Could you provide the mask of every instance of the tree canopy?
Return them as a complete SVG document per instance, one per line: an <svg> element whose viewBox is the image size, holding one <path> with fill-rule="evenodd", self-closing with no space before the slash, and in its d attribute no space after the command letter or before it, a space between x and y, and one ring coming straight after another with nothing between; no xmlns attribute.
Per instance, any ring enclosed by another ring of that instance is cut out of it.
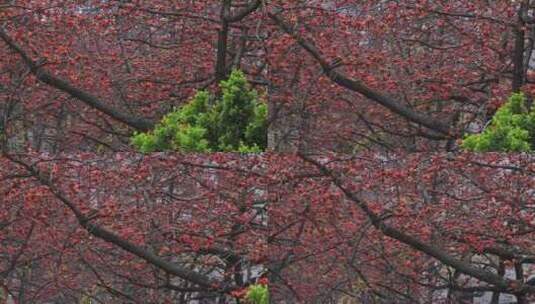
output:
<svg viewBox="0 0 535 304"><path fill-rule="evenodd" d="M535 71L534 63L535 1L439 0L358 1L352 0L207 0L185 1L145 0L19 0L0 2L0 303L197 303L428 303L530 303L535 301L535 218L534 207Z"/></svg>

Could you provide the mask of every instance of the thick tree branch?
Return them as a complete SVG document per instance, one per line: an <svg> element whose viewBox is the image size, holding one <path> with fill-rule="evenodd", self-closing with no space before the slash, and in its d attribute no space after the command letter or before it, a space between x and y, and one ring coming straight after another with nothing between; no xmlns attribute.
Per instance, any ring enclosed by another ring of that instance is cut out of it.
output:
<svg viewBox="0 0 535 304"><path fill-rule="evenodd" d="M73 97L81 101L87 105L104 113L116 120L121 122L140 131L148 131L154 127L154 123L143 118L134 117L112 107L97 97L84 90L78 88L71 83L52 74L31 59L29 55L4 31L0 28L0 38L7 44L10 49L18 54L29 68L31 72L40 81L68 94Z"/></svg>
<svg viewBox="0 0 535 304"><path fill-rule="evenodd" d="M522 16L527 10L527 5L526 1L522 1L519 9L517 18L518 20L514 30L515 37L515 41L512 62L513 60L513 69L512 92L519 92L524 83L525 77L524 61L525 43L525 31L524 27L525 25Z"/></svg>
<svg viewBox="0 0 535 304"><path fill-rule="evenodd" d="M241 10L236 12L232 15L228 15L224 17L227 22L232 23L240 21L256 10L261 6L262 2L262 0L254 0Z"/></svg>
<svg viewBox="0 0 535 304"><path fill-rule="evenodd" d="M215 72L216 83L218 83L226 78L227 73L226 60L226 55L228 46L229 24L225 17L229 14L231 6L231 0L222 0L222 4L220 16L221 22L221 27L218 32L217 49Z"/></svg>
<svg viewBox="0 0 535 304"><path fill-rule="evenodd" d="M232 1L230 0L222 0L222 4L220 16L220 25L221 27L218 32L217 49L215 73L216 82L219 82L227 77L228 72L227 65L227 55L228 47L229 29L231 24L240 21L259 8L262 4L262 0L255 0L240 10L233 14L231 13Z"/></svg>
<svg viewBox="0 0 535 304"><path fill-rule="evenodd" d="M448 137L454 136L457 134L450 134L450 128L448 124L428 115L416 112L399 102L368 87L360 80L351 79L342 73L335 70L335 67L326 60L320 50L310 41L305 39L295 31L277 14L268 13L269 17L285 32L289 35L304 49L319 63L328 77L337 84L350 90L361 94L385 107L395 113L413 122L431 129Z"/></svg>

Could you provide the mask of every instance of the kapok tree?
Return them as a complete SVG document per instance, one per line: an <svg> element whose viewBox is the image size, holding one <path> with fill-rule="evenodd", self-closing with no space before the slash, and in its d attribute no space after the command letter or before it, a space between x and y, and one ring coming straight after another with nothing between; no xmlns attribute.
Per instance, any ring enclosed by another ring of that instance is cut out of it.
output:
<svg viewBox="0 0 535 304"><path fill-rule="evenodd" d="M37 155L9 155L1 159L0 179L1 199L0 273L6 288L16 301L38 303L54 301L62 303L77 303L83 299L92 299L105 302L190 302L193 298L230 302L234 299L232 293L254 283L261 274L261 264L266 253L264 234L266 229L260 202L264 200L262 189L263 162L261 156L223 155L199 156L154 154L150 156L137 154L115 154L104 156L86 154L49 156Z"/></svg>
<svg viewBox="0 0 535 304"><path fill-rule="evenodd" d="M411 2L343 1L268 1L252 0L243 2L206 0L191 3L99 1L70 2L29 0L22 5L4 5L0 15L3 58L0 93L7 102L2 109L7 124L3 129L13 146L22 147L31 142L33 148L60 151L75 147L116 151L127 149L134 131L148 132L166 113L192 99L198 89L216 90L216 85L227 77L233 68L240 68L259 90L266 93L274 128L270 140L273 149L283 150L293 142L301 142L300 149L347 152L369 148L420 151L453 150L467 129L483 125L510 94L530 85L530 43L525 43L531 32L532 7L528 1L456 1L445 3L430 1Z"/></svg>
<svg viewBox="0 0 535 304"><path fill-rule="evenodd" d="M533 1L357 1L193 1L53 1L29 0L0 5L1 38L0 84L2 148L18 151L29 149L52 151L106 150L113 151L129 149L131 134L151 131L162 116L189 100L202 87L215 92L215 87L234 68L242 69L252 84L265 89L266 96L277 132L270 142L274 150L287 150L353 152L361 149L420 151L454 150L467 129L482 127L511 93L523 90L529 93L532 47L528 42L533 30ZM361 212L362 206L371 206L378 211L388 208L371 198L362 205L347 195L332 195L333 177L345 171L348 182L360 170L338 168L334 162L319 174L313 167L306 167L302 176L293 175L286 168L300 169L299 160L294 159L280 170L289 174L291 179L282 176L283 188L304 179L312 184L293 198L288 207L307 197L303 193L323 190L333 197L317 192L335 211L347 206L346 197L356 212L344 214L346 226L342 229L295 230L296 237L308 232L308 240L282 239L297 249L279 250L281 267L309 248L315 254L314 239L348 232L355 223L374 224L375 230L365 239L374 251L365 275L349 286L363 286L371 273L376 283L370 289L388 297L409 296L408 289L422 295L429 282L425 280L410 280L411 286L401 279L419 277L401 264L408 261L428 265L445 285L434 284L431 288L480 289L517 294L520 302L529 289L524 282L503 280L500 263L487 261L496 272L484 272L462 263L454 265L459 271L443 280L441 269L449 274L452 261L462 261L464 251L453 237L458 230L473 238L471 229L485 227L494 234L502 231L492 212L499 210L509 216L512 223L531 214L529 205L524 205L525 191L517 195L521 200L495 198L485 191L467 190L468 198L441 189L446 212L436 210L429 216L448 227L448 237L437 238L437 242L452 243L436 268L437 253L419 245L429 243L428 227L432 225L407 206L414 194L399 200L403 216L412 226L406 227L393 216L383 220L392 228L407 228L412 234L412 247L399 249L407 240L392 241L392 232ZM504 165L489 161L479 177L477 172L467 178L458 172L468 164L460 161L454 175L476 186L481 189L500 189L491 194L507 193L508 179L492 180L492 168ZM324 287L335 281L326 276L308 276L306 288L287 286L287 292L311 299L320 277ZM529 228L518 233L514 226L502 236L490 235L516 251L514 240L529 234ZM470 221L462 207L473 201L484 211L476 225L466 226ZM318 227L339 218L323 209L314 222ZM523 261L525 247L521 254L513 250L498 255L507 262ZM462 286L460 271L478 279L479 286ZM28 234L15 234L18 245L10 254L10 262L15 258ZM378 278L391 269L403 270L385 285ZM279 227L280 233L303 225L294 219ZM329 272L329 258L318 260L322 275ZM286 220L283 205L280 210L272 208L272 216ZM399 184L412 190L417 183L396 179ZM418 202L430 202L428 192L419 193ZM285 214L307 213L298 206ZM278 277L294 282L291 271ZM283 192L272 192L277 201L283 201ZM436 262L424 263L420 256ZM503 210L491 205L510 206ZM390 260L401 257L392 267ZM479 195L489 199L477 202ZM451 189L464 184L452 183ZM527 218L521 224L530 227ZM19 176L27 177L26 169Z"/></svg>
<svg viewBox="0 0 535 304"><path fill-rule="evenodd" d="M400 303L440 303L459 302L469 298L492 302L507 295L514 295L519 303L529 303L535 294L535 288L527 281L535 273L532 237L535 174L533 156L524 154L448 155L444 154L384 155L369 153L353 157L341 155L302 157L288 156L273 167L273 172L281 182L270 195L270 231L269 242L271 275L270 287L274 300L294 302L334 301L340 298L348 298L355 302Z"/></svg>

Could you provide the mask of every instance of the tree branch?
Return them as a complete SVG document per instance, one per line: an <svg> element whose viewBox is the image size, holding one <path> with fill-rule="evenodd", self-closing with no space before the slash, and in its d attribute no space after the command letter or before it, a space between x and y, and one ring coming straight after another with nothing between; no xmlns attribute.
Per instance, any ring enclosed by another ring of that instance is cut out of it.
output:
<svg viewBox="0 0 535 304"><path fill-rule="evenodd" d="M386 224L381 217L371 210L364 200L363 200L356 194L344 187L343 182L332 172L328 168L317 161L310 158L304 155L300 154L301 158L315 166L321 173L330 178L334 185L342 191L346 197L355 203L366 215L370 220L374 227L387 236L397 240L417 250L435 258L444 264L454 268L458 271L492 285L504 292L515 294L521 294L528 291L534 292L535 288L522 283L522 281L513 281L506 279L486 270L475 267L450 255L439 247L428 244L412 236ZM516 285L513 291L512 285Z"/></svg>
<svg viewBox="0 0 535 304"><path fill-rule="evenodd" d="M276 14L268 13L269 17L285 32L289 35L305 50L318 62L323 69L326 75L335 83L350 90L361 94L385 107L395 113L413 122L445 135L445 139L457 135L455 134L450 134L450 125L435 118L421 113L416 112L397 101L392 98L375 91L367 86L360 80L351 79L342 73L335 70L335 66L331 65L324 57L320 50L311 41L307 40L301 36L295 31L280 17Z"/></svg>
<svg viewBox="0 0 535 304"><path fill-rule="evenodd" d="M0 29L0 37L8 46L11 50L18 54L29 68L31 72L38 80L68 94L73 97L81 101L92 108L96 109L106 114L114 119L123 123L140 131L148 131L154 127L154 122L141 118L131 116L109 106L106 102L102 101L97 97L84 90L76 87L71 83L52 74L46 70L40 65L33 61L30 57L4 30Z"/></svg>
<svg viewBox="0 0 535 304"><path fill-rule="evenodd" d="M167 273L171 274L210 290L221 290L219 283L206 276L199 273L179 266L163 259L150 250L134 244L123 238L111 231L91 222L91 218L87 216L75 205L40 172L32 166L9 155L3 155L9 160L21 166L26 170L43 185L47 187L56 198L72 211L81 226L92 235L107 242L111 243L159 268Z"/></svg>
<svg viewBox="0 0 535 304"><path fill-rule="evenodd" d="M227 22L232 23L240 21L256 10L261 6L262 2L262 0L254 0L241 10L237 12L232 15L228 15L224 17Z"/></svg>

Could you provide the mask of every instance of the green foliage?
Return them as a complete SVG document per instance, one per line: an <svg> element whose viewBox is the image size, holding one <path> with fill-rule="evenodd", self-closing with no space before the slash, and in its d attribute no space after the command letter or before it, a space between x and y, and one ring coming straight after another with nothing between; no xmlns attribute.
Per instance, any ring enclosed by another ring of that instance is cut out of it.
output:
<svg viewBox="0 0 535 304"><path fill-rule="evenodd" d="M525 152L535 150L535 105L528 109L524 95L521 93L511 95L508 101L501 107L497 111L489 125L482 133L466 136L462 143L463 149L479 152L487 152L491 151L502 152Z"/></svg>
<svg viewBox="0 0 535 304"><path fill-rule="evenodd" d="M189 103L168 114L160 121L152 132L142 133L136 133L132 138L132 144L143 153L168 150L190 152L215 152L213 151L251 153L264 151L267 145L267 108L265 103L260 102L257 92L251 89L243 73L239 71L233 71L228 80L220 82L220 86L222 91L221 98L212 103L210 93L203 91L198 92Z"/></svg>
<svg viewBox="0 0 535 304"><path fill-rule="evenodd" d="M249 303L254 304L269 304L269 291L267 286L265 285L260 284L250 285L249 287L246 294L245 298Z"/></svg>

